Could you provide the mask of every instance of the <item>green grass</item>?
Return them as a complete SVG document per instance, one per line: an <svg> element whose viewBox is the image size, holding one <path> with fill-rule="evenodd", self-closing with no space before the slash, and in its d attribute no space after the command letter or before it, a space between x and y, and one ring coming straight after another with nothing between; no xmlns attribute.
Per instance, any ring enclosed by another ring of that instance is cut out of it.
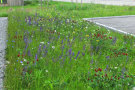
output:
<svg viewBox="0 0 135 90"><path fill-rule="evenodd" d="M135 6L112 6L108 5L92 4L83 4L83 6L81 9L81 4L70 3L66 2L51 2L50 5L56 8L58 8L56 9L60 12L66 11L64 10L68 11L68 13L66 12L64 13L69 14L75 16L75 17L80 19L81 18L99 17L110 16L128 15L134 15L135 13ZM6 16L8 16L8 11L11 11L8 9L12 8L14 9L21 8L23 7L0 7L0 13L1 11L0 15L1 17ZM38 5L27 5L22 8L27 9L34 9L40 6Z"/></svg>
<svg viewBox="0 0 135 90"><path fill-rule="evenodd" d="M15 11L8 13L8 37L6 53L6 59L9 63L7 65L5 73L4 85L6 89L13 90L64 90L95 90L100 89L105 90L109 89L110 90L125 90L132 89L135 85L135 81L134 77L135 73L135 55L135 37L131 36L128 36L107 30L92 23L86 22L81 19L84 18L100 16L127 15L134 14L134 7L130 7L124 6L123 7L117 6L111 6L88 4L83 4L83 7L81 8L80 4L65 3L51 2L48 7L47 5L41 9L37 6L25 6L23 10L17 7L13 7Z"/></svg>

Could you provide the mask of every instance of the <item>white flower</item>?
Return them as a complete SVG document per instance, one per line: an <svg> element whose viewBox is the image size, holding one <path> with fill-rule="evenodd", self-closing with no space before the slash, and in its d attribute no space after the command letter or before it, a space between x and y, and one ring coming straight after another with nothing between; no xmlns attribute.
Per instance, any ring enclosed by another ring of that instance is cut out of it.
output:
<svg viewBox="0 0 135 90"><path fill-rule="evenodd" d="M135 87L133 87L133 90L135 90Z"/></svg>
<svg viewBox="0 0 135 90"><path fill-rule="evenodd" d="M114 67L116 69L119 67Z"/></svg>
<svg viewBox="0 0 135 90"><path fill-rule="evenodd" d="M8 61L5 62L8 64L10 64L10 62Z"/></svg>
<svg viewBox="0 0 135 90"><path fill-rule="evenodd" d="M56 32L56 30L53 31Z"/></svg>
<svg viewBox="0 0 135 90"><path fill-rule="evenodd" d="M44 42L40 42L40 44L44 44Z"/></svg>
<svg viewBox="0 0 135 90"><path fill-rule="evenodd" d="M71 38L71 43L73 41Z"/></svg>
<svg viewBox="0 0 135 90"><path fill-rule="evenodd" d="M26 62L27 61L24 57L24 61Z"/></svg>
<svg viewBox="0 0 135 90"><path fill-rule="evenodd" d="M67 19L68 24L69 23L69 19Z"/></svg>
<svg viewBox="0 0 135 90"><path fill-rule="evenodd" d="M48 70L45 71L48 72Z"/></svg>
<svg viewBox="0 0 135 90"><path fill-rule="evenodd" d="M55 46L52 46L53 49L55 49Z"/></svg>

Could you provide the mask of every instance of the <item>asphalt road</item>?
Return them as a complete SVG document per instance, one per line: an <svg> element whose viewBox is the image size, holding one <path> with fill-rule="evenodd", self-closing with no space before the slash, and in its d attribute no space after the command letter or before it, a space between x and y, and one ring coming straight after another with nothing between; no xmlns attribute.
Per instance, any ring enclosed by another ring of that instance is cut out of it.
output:
<svg viewBox="0 0 135 90"><path fill-rule="evenodd" d="M122 5L135 6L135 0L82 0L83 3L92 3L99 4L112 5L117 5L121 6ZM76 2L81 3L81 0L54 0L52 1L57 1L70 2Z"/></svg>
<svg viewBox="0 0 135 90"><path fill-rule="evenodd" d="M135 35L135 15L131 15L127 16L119 16L105 17L90 18L86 18L83 20L85 20L96 23L96 24L107 28L110 29L120 32L120 33L131 34Z"/></svg>

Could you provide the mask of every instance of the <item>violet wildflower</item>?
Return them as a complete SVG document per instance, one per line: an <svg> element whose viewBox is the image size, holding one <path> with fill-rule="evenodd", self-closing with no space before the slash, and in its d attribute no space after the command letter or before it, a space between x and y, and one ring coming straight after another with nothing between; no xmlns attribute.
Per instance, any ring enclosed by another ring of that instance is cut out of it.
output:
<svg viewBox="0 0 135 90"><path fill-rule="evenodd" d="M108 56L106 56L107 61L110 57Z"/></svg>
<svg viewBox="0 0 135 90"><path fill-rule="evenodd" d="M31 53L29 49L28 52L28 56L31 56Z"/></svg>
<svg viewBox="0 0 135 90"><path fill-rule="evenodd" d="M86 54L82 52L83 57L84 55Z"/></svg>
<svg viewBox="0 0 135 90"><path fill-rule="evenodd" d="M113 40L113 46L116 42L117 38L115 37Z"/></svg>
<svg viewBox="0 0 135 90"><path fill-rule="evenodd" d="M70 56L72 52L72 51L70 48L69 53Z"/></svg>
<svg viewBox="0 0 135 90"><path fill-rule="evenodd" d="M78 55L79 57L80 52L79 50L78 52L75 59L77 59Z"/></svg>

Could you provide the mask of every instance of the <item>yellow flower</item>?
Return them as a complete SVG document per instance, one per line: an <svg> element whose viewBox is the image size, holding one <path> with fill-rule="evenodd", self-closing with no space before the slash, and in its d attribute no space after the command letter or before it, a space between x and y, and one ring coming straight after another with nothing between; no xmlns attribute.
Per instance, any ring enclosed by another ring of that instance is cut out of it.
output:
<svg viewBox="0 0 135 90"><path fill-rule="evenodd" d="M89 37L89 35L86 35L86 37Z"/></svg>
<svg viewBox="0 0 135 90"><path fill-rule="evenodd" d="M95 40L98 42L99 42L99 40Z"/></svg>

